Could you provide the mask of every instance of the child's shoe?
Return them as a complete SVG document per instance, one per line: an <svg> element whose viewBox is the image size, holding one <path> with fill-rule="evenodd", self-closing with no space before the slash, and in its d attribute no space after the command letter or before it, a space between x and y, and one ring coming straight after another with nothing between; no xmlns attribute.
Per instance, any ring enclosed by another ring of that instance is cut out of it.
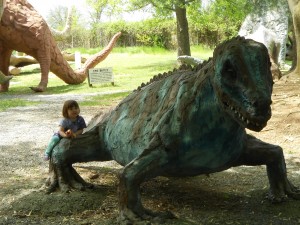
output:
<svg viewBox="0 0 300 225"><path fill-rule="evenodd" d="M44 156L44 160L47 161L51 158L46 154Z"/></svg>

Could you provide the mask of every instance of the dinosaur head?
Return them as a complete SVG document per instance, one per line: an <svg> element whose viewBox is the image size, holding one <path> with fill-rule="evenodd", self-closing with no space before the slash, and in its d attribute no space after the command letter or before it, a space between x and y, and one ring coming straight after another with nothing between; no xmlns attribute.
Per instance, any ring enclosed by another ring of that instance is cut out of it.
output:
<svg viewBox="0 0 300 225"><path fill-rule="evenodd" d="M217 99L224 110L235 120L242 126L254 131L260 131L266 126L267 122L271 117L271 98L273 83L270 67L270 61L267 48L262 44L249 39L245 39L241 37L236 37L220 45L215 49L213 58L214 68L214 74L212 80L212 82Z"/></svg>

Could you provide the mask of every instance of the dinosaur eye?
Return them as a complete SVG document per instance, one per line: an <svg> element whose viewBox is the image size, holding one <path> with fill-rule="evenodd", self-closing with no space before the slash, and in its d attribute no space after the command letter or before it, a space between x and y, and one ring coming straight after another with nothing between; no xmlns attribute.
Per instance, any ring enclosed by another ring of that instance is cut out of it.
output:
<svg viewBox="0 0 300 225"><path fill-rule="evenodd" d="M236 80L237 76L235 68L233 66L230 61L226 60L223 66L222 72L222 76L226 79L231 82Z"/></svg>

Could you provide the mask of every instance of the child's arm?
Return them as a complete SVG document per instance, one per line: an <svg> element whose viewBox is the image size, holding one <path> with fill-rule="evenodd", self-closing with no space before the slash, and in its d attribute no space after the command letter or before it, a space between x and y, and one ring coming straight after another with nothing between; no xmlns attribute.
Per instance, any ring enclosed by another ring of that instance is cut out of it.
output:
<svg viewBox="0 0 300 225"><path fill-rule="evenodd" d="M67 132L69 131L65 132L63 127L61 126L59 126L59 128L58 132L60 136L64 138L68 138L72 136L72 132Z"/></svg>
<svg viewBox="0 0 300 225"><path fill-rule="evenodd" d="M83 133L83 129L79 129L81 130L77 130L75 133L74 132L72 137L76 138L77 136Z"/></svg>

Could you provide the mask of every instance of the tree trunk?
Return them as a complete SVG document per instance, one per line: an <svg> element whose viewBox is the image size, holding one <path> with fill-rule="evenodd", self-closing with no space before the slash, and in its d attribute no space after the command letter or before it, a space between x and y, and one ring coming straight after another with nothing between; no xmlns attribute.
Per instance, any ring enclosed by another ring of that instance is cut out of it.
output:
<svg viewBox="0 0 300 225"><path fill-rule="evenodd" d="M182 8L181 6L176 5L175 8L176 17L177 25L177 35L178 51L177 56L186 55L190 56L191 54L190 48L189 33L188 23L186 15L186 8Z"/></svg>
<svg viewBox="0 0 300 225"><path fill-rule="evenodd" d="M300 75L300 57L297 56L298 49L300 48L300 0L287 0L292 15L293 25L295 37L295 49L296 49L294 58L295 57L297 57L297 59L295 67L293 71L290 72L298 76Z"/></svg>
<svg viewBox="0 0 300 225"><path fill-rule="evenodd" d="M297 55L296 44L295 40L296 40L294 28L292 28L292 37L290 38L291 46L292 62L291 71L294 70L297 64Z"/></svg>

